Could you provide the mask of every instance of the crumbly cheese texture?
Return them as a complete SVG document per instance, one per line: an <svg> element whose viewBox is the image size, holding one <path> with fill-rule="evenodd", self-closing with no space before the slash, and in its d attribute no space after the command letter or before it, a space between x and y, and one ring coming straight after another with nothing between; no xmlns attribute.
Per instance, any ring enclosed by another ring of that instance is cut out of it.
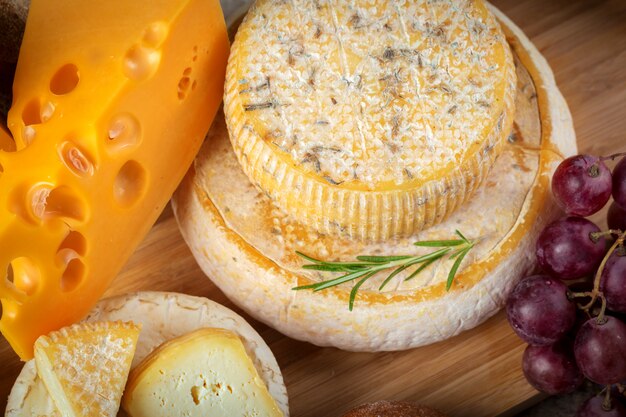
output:
<svg viewBox="0 0 626 417"><path fill-rule="evenodd" d="M190 165L221 102L229 44L221 9L218 0L109 0L105 1L75 0L54 1L32 0L13 87L13 104L7 120L13 138L0 129L0 298L3 311L0 330L22 360L33 358L33 343L39 336L81 320L95 304L153 224Z"/></svg>
<svg viewBox="0 0 626 417"><path fill-rule="evenodd" d="M514 105L515 75L511 52L497 23L482 1L360 1L354 2L297 0L290 2L263 0L256 3L239 30L229 62L225 106L232 141L239 160L250 179L286 210L321 231L339 230L358 237L374 240L413 232L440 221L473 191L493 162L511 126ZM414 214L424 205L424 214Z"/></svg>
<svg viewBox="0 0 626 417"><path fill-rule="evenodd" d="M64 417L87 417L116 416L124 389L139 336L140 326L131 323L113 322L99 322L97 323L82 323L68 327L39 338L35 344L35 360L39 377L43 382L60 415Z"/></svg>
<svg viewBox="0 0 626 417"><path fill-rule="evenodd" d="M204 328L165 343L152 353L131 372L122 407L132 417L165 417L175 415L193 417L213 416L218 417L244 416L255 417L282 417L282 413L258 374L239 337L231 331L214 328Z"/></svg>

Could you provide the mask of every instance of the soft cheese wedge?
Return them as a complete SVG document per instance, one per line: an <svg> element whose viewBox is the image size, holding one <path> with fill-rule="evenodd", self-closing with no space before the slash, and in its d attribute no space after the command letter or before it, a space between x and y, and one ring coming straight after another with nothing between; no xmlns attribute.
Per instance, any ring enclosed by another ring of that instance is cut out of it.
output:
<svg viewBox="0 0 626 417"><path fill-rule="evenodd" d="M35 359L38 374L44 384L60 415L64 417L95 417L108 416L113 417L117 414L135 350L141 327L131 322L123 323L118 321L112 322L82 323L70 326L38 338L35 344Z"/></svg>
<svg viewBox="0 0 626 417"><path fill-rule="evenodd" d="M514 113L515 75L511 51L496 20L482 0L464 1L317 1L301 0L277 3L269 0L258 0L250 10L236 35L229 60L224 101L226 119L237 158L250 180L300 223L323 233L342 234L371 242L407 235L440 222L470 196L485 177L511 130Z"/></svg>
<svg viewBox="0 0 626 417"><path fill-rule="evenodd" d="M264 385L283 416L289 417L288 397L280 369L270 349L257 332L241 317L227 308L207 299L174 293L148 292L141 292L102 300L95 306L86 319L87 323L96 323L104 321L132 321L142 326L131 368L135 369L160 346L168 342L203 329L217 328L239 339L249 363L251 363L258 378L258 383ZM30 417L34 415L42 417L56 417L60 416L42 381L37 375L34 359L25 364L12 389L7 404L6 417ZM126 415L121 408L119 416ZM239 352L236 356L242 352L236 349L232 352ZM179 413L171 413L172 417Z"/></svg>
<svg viewBox="0 0 626 417"><path fill-rule="evenodd" d="M258 374L241 341L237 335L224 329L206 328L191 333L165 343L148 356L130 375L122 406L131 417L166 417L174 415L203 417L207 416L222 417L243 416L278 417L283 415Z"/></svg>
<svg viewBox="0 0 626 417"><path fill-rule="evenodd" d="M13 86L13 104L7 120L13 140L0 133L0 297L3 309L0 330L22 360L30 359L35 338L84 318L152 226L191 163L221 102L229 43L220 5L218 0L106 0L66 0L62 1L32 0Z"/></svg>
<svg viewBox="0 0 626 417"><path fill-rule="evenodd" d="M326 234L284 213L274 200L257 189L243 172L230 143L224 120L218 117L191 170L175 194L173 205L182 233L200 266L228 297L253 316L293 338L349 350L372 351L406 349L445 339L477 325L499 310L515 282L534 268L534 246L538 233L559 214L550 192L550 175L564 157L577 152L571 117L547 63L521 31L494 8L514 52L518 79L514 131L506 141L487 178L467 202L442 222L411 236L383 241L365 241L345 235ZM455 239L455 229L479 242L461 262L450 291L446 290L447 278L455 260L447 259L430 264L411 280L405 281L418 266L399 272L381 291L380 286L391 269L373 276L359 286L353 311L348 310L350 295L357 280L319 291L304 290L294 291L294 287L316 284L341 275L303 269L303 259L296 255L296 250L321 260L350 262L360 255L423 255L433 250L414 246L415 241ZM302 202L315 204L303 193Z"/></svg>

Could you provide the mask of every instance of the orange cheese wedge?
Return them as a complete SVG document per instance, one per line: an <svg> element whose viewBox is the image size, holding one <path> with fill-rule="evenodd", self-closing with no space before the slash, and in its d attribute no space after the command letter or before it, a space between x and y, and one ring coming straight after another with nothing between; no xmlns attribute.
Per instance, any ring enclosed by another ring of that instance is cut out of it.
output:
<svg viewBox="0 0 626 417"><path fill-rule="evenodd" d="M0 275L0 297L3 309L0 329L22 360L31 358L36 337L80 320L90 310L157 218L194 157L221 101L229 43L221 9L218 0L101 1L75 0L56 2L33 0L31 6L14 82L14 101L7 121L15 143L0 142Z"/></svg>

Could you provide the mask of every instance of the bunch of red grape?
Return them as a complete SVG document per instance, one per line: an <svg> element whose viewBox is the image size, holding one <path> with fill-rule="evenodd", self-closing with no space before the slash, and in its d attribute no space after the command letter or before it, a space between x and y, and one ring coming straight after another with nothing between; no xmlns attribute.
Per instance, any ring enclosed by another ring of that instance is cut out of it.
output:
<svg viewBox="0 0 626 417"><path fill-rule="evenodd" d="M526 277L519 282L507 300L506 309L509 322L518 336L529 344L524 353L522 363L524 373L529 383L542 392L553 395L571 392L581 385L585 378L604 387L600 396L591 398L577 411L577 417L626 417L626 408L622 403L626 381L626 243L626 158L622 158L611 173L604 161L610 158L623 157L621 153L607 158L579 155L563 160L552 177L552 190L556 201L568 215L548 225L541 233L536 243L536 257L543 274ZM597 212L605 206L612 194L614 200L609 209L607 219L609 230L603 231L585 217Z"/></svg>

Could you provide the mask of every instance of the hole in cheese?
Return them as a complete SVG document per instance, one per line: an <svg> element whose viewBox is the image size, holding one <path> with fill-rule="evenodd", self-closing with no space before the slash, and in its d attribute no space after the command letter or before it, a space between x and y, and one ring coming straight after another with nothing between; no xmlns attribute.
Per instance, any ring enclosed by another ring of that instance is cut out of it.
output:
<svg viewBox="0 0 626 417"><path fill-rule="evenodd" d="M16 315L19 307L19 303L14 300L6 298L2 298L0 301L0 318L13 319Z"/></svg>
<svg viewBox="0 0 626 417"><path fill-rule="evenodd" d="M142 165L136 161L131 160L131 161L126 162L119 172L115 179L114 186L114 196L116 201L121 205L125 207L129 207L139 199L143 193L145 189L147 181L147 175L146 171Z"/></svg>
<svg viewBox="0 0 626 417"><path fill-rule="evenodd" d="M58 249L58 253L64 250L70 250L76 253L77 255L84 256L86 252L87 244L86 238L79 232L73 230L69 232L60 245Z"/></svg>
<svg viewBox="0 0 626 417"><path fill-rule="evenodd" d="M78 146L70 141L66 141L61 144L59 148L60 156L67 168L77 175L82 176L93 175L95 169L91 157L89 157L87 153Z"/></svg>
<svg viewBox="0 0 626 417"><path fill-rule="evenodd" d="M50 91L56 95L64 95L73 91L77 86L79 82L79 71L75 64L66 64L59 69L52 78L50 82Z"/></svg>
<svg viewBox="0 0 626 417"><path fill-rule="evenodd" d="M190 86L191 82L190 78L188 76L184 76L179 80L178 87L178 96L179 100L183 100L186 96Z"/></svg>
<svg viewBox="0 0 626 417"><path fill-rule="evenodd" d="M126 113L122 113L113 117L109 124L109 129L107 133L108 141L109 145L116 151L136 145L141 141L141 126L137 118L130 114Z"/></svg>
<svg viewBox="0 0 626 417"><path fill-rule="evenodd" d="M125 75L132 80L141 80L146 78L156 71L160 62L161 56L160 52L152 48L146 47L139 45L135 45L129 49L125 56L123 63L123 70Z"/></svg>
<svg viewBox="0 0 626 417"><path fill-rule="evenodd" d="M41 104L39 99L33 99L27 103L22 112L22 119L25 126L40 124L42 122L41 115Z"/></svg>
<svg viewBox="0 0 626 417"><path fill-rule="evenodd" d="M161 46L166 39L168 34L168 25L164 22L154 22L148 26L144 33L142 40L145 45L152 48L157 48Z"/></svg>
<svg viewBox="0 0 626 417"><path fill-rule="evenodd" d="M16 151L16 146L15 142L12 137L4 127L0 123L0 151L8 152L12 152Z"/></svg>
<svg viewBox="0 0 626 417"><path fill-rule="evenodd" d="M23 140L26 145L30 145L33 141L36 135L36 131L34 127L32 126L25 126L23 129L22 133L23 137Z"/></svg>
<svg viewBox="0 0 626 417"><path fill-rule="evenodd" d="M17 290L27 295L32 295L36 290L40 280L40 273L39 269L31 259L26 257L20 257L12 260L7 270L7 280L13 284Z"/></svg>
<svg viewBox="0 0 626 417"><path fill-rule="evenodd" d="M50 191L43 204L44 208L43 218L62 217L83 221L86 216L86 210L84 202L76 195L72 189L66 186L60 186Z"/></svg>
<svg viewBox="0 0 626 417"><path fill-rule="evenodd" d="M69 262L61 278L60 286L62 291L67 292L73 291L82 281L85 275L85 266L83 262L79 259L75 258L70 261Z"/></svg>
<svg viewBox="0 0 626 417"><path fill-rule="evenodd" d="M51 119L54 114L56 107L53 102L46 102L41 108L40 112L40 116L41 122L46 122Z"/></svg>

